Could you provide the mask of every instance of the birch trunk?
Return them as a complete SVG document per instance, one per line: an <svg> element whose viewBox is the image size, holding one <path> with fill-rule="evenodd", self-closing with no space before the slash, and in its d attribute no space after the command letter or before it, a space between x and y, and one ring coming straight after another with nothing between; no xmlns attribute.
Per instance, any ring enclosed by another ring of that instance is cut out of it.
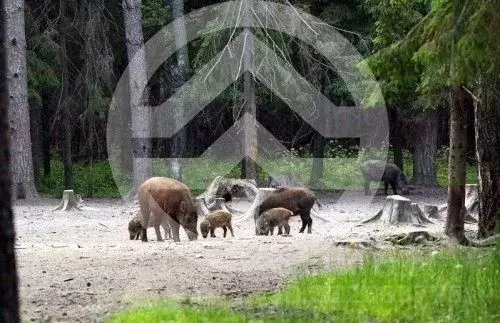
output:
<svg viewBox="0 0 500 323"><path fill-rule="evenodd" d="M132 195L143 182L152 176L151 147L151 115L147 113L144 107L147 96L147 74L146 57L143 46L142 17L141 8L142 4L142 0L123 0L124 23L129 71L130 105L131 112L132 134L132 138L141 138L140 145L133 146L133 182Z"/></svg>
<svg viewBox="0 0 500 323"><path fill-rule="evenodd" d="M25 30L24 15L24 1L20 0L10 0L4 2L5 18L6 51L7 69L7 84L9 96L9 103L8 118L10 126L11 148L10 146L12 162L11 165L13 198L16 199L39 197L35 186L30 129L30 119L28 101Z"/></svg>

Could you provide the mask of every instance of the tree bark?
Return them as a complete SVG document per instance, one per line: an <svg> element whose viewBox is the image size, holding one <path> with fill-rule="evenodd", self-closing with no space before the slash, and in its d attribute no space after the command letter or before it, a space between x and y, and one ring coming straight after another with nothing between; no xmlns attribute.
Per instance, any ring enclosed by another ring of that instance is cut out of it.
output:
<svg viewBox="0 0 500 323"><path fill-rule="evenodd" d="M436 187L436 171L434 159L437 151L437 142L438 116L437 111L427 111L422 121L417 123L418 130L415 133L417 138L416 139L413 166L413 184L423 186Z"/></svg>
<svg viewBox="0 0 500 323"><path fill-rule="evenodd" d="M312 147L311 151L314 157L312 166L310 182L310 186L317 188L321 188L324 187L324 159L323 161L325 146L326 148L327 140L319 134L313 138Z"/></svg>
<svg viewBox="0 0 500 323"><path fill-rule="evenodd" d="M142 0L123 0L124 23L129 71L130 102L132 131L132 138L143 138L141 146L133 148L133 183L132 194L136 191L139 185L152 176L152 163L150 158L151 152L151 142L148 140L151 136L151 115L146 113L144 106L147 95L147 76L146 57L143 46L142 17L141 8L142 4Z"/></svg>
<svg viewBox="0 0 500 323"><path fill-rule="evenodd" d="M174 85L175 89L179 88L181 86L188 80L189 74L189 58L187 45L185 45L187 38L184 17L184 4L182 0L172 0L172 14L174 21L174 28L175 32L174 36L177 47L177 66L174 68L175 72L174 80L176 81ZM176 134L173 139L172 153L175 158L171 162L171 177L180 181L183 181L183 168L181 156L186 151L186 131L187 127L183 127ZM183 102L176 102L175 109L175 118L174 122L178 124L182 124L185 118L183 106Z"/></svg>
<svg viewBox="0 0 500 323"><path fill-rule="evenodd" d="M255 84L254 77L248 70L251 69L253 62L253 34L251 28L244 28L245 43L244 54L244 66L246 71L244 75L244 87L245 109L246 112L256 118ZM244 137L245 159L242 166L242 178L257 180L257 167L256 162L258 158L257 131L255 124L246 122L244 132ZM246 6L244 15L249 23L251 20L251 10L253 3L251 0L245 2Z"/></svg>
<svg viewBox="0 0 500 323"><path fill-rule="evenodd" d="M390 136L393 153L393 160L395 165L399 167L404 172L404 165L402 149L403 145L403 136L401 132L401 123L404 121L399 119L399 112L397 107L392 107L394 108L389 109L390 125Z"/></svg>
<svg viewBox="0 0 500 323"><path fill-rule="evenodd" d="M25 25L24 20L24 1L20 0L10 0L5 2L5 25L7 58L7 83L9 94L9 101L10 107L8 111L8 118L10 126L11 144L10 150L12 158L11 169L13 185L12 186L14 199L18 199L38 197L35 185L33 165L32 148L30 129L30 118L28 102L26 53Z"/></svg>
<svg viewBox="0 0 500 323"><path fill-rule="evenodd" d="M61 8L60 8L62 17L60 21L60 34L61 60L62 79L61 100L62 107L61 111L62 115L62 151L64 175L64 189L72 189L73 185L72 148L71 144L72 142L72 130L70 108L70 99L69 90L70 82L68 70L68 58L66 44L66 37L68 22L66 16L66 1L60 1Z"/></svg>
<svg viewBox="0 0 500 323"><path fill-rule="evenodd" d="M18 279L16 269L16 263L14 247L15 241L15 235L13 219L13 214L11 206L11 183L9 165L9 136L8 113L9 99L7 81L7 64L6 60L7 54L7 42L4 28L6 25L4 22L5 14L4 7L8 1L1 0L0 3L0 144L0 185L0 292L0 322L20 322L19 310L18 287Z"/></svg>
<svg viewBox="0 0 500 323"><path fill-rule="evenodd" d="M478 161L479 175L479 225L478 238L486 238L494 234L499 231L500 221L500 96L498 92L500 88L500 78L492 85L483 87L480 97L480 102L475 102L475 110L476 152Z"/></svg>
<svg viewBox="0 0 500 323"><path fill-rule="evenodd" d="M448 211L446 223L445 232L448 236L456 238L459 242L465 239L464 232L464 218L465 212L463 212L465 199L466 158L467 148L467 126L469 122L467 121L468 109L473 109L471 100L469 96L461 86L452 86L451 92L450 131L449 168L449 174L448 183L449 181L447 208Z"/></svg>

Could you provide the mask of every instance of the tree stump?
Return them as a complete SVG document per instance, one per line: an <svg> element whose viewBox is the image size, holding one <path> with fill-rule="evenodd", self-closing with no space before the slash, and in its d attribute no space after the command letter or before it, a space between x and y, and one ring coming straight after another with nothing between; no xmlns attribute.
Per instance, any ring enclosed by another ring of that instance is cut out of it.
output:
<svg viewBox="0 0 500 323"><path fill-rule="evenodd" d="M465 191L465 199L464 204L461 211L463 214L464 222L469 223L477 223L479 201L478 186L477 184L466 184ZM447 209L447 203L438 206L438 211L440 215L446 217Z"/></svg>
<svg viewBox="0 0 500 323"><path fill-rule="evenodd" d="M424 216L426 216L428 218L438 219L440 216L438 211L438 207L434 205L430 205L427 204L423 205L423 210Z"/></svg>
<svg viewBox="0 0 500 323"><path fill-rule="evenodd" d="M290 173L284 173L282 174L272 178L269 185L270 188L276 188L284 186L289 187L304 187L304 186L300 181L294 174Z"/></svg>
<svg viewBox="0 0 500 323"><path fill-rule="evenodd" d="M373 217L361 223L366 223L380 221L386 224L395 225L400 223L419 224L433 223L431 221L425 218L417 203L412 203L410 199L397 195L390 195L392 196L387 196L384 207Z"/></svg>
<svg viewBox="0 0 500 323"><path fill-rule="evenodd" d="M249 198L253 196L257 195L258 189L254 180L238 179L228 179L221 176L217 176L202 194L199 195L198 198L205 198L205 203L212 204L216 198L223 198L227 201L231 201L233 197Z"/></svg>
<svg viewBox="0 0 500 323"><path fill-rule="evenodd" d="M81 211L81 204L76 200L75 195L73 190L64 190L62 200L59 206L52 210L53 211L70 211L74 210Z"/></svg>

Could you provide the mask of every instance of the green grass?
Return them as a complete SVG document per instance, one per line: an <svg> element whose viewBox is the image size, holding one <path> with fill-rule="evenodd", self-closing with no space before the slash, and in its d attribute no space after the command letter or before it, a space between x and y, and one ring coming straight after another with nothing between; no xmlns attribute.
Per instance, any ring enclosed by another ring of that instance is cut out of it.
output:
<svg viewBox="0 0 500 323"><path fill-rule="evenodd" d="M119 313L109 318L109 322L157 322L161 321L182 322L307 322L331 321L346 322L495 322L500 321L500 251L497 249L482 251L468 249L440 254L436 256L411 256L396 255L385 261L367 257L362 265L355 268L303 278L275 294L262 295L236 302L205 302L194 306L171 303L156 303Z"/></svg>

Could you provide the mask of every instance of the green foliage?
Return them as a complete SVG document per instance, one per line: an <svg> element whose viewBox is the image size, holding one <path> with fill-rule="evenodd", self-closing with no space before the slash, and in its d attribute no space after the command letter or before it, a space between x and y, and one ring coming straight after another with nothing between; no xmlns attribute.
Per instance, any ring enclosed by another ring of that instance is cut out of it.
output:
<svg viewBox="0 0 500 323"><path fill-rule="evenodd" d="M80 194L84 197L116 198L120 196L113 177L110 166L107 162L100 162L91 166L80 163L73 165L74 176L75 180L74 187L75 193ZM60 198L64 189L63 184L63 165L60 160L54 159L51 163L51 167L52 173L48 176L41 176L40 183L38 190L40 194L54 198Z"/></svg>
<svg viewBox="0 0 500 323"><path fill-rule="evenodd" d="M235 301L211 300L201 300L194 304L190 301L179 303L169 302L153 303L110 316L108 322L154 322L158 321L185 322L317 322L325 321L352 322L374 321L379 322L496 322L500 316L499 297L497 292L500 287L500 249L483 251L458 250L439 254L430 254L426 251L419 255L403 255L398 253L384 260L379 260L370 255L366 256L363 264L357 267L303 278L275 294L260 295L252 298Z"/></svg>

